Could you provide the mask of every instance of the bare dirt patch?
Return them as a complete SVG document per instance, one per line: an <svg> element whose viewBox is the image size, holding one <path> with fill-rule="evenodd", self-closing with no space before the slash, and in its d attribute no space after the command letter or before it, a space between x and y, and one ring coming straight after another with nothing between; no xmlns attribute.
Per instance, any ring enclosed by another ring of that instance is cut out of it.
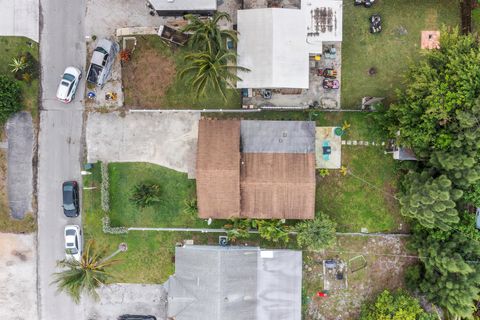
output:
<svg viewBox="0 0 480 320"><path fill-rule="evenodd" d="M305 254L304 263L304 292L307 302L305 319L325 320L338 319L357 319L362 303L372 298L385 289L392 290L403 287L404 273L406 267L415 262L415 258L402 257L409 254L405 248L406 238L390 237L339 237L337 247L322 253L313 253ZM348 288L343 290L330 290L327 297L317 297L315 293L323 290L323 279L322 260L336 258L346 261L358 255L363 255L367 263L366 267L353 273L349 270L346 274L348 284Z"/></svg>
<svg viewBox="0 0 480 320"><path fill-rule="evenodd" d="M167 90L173 82L176 74L175 61L170 57L165 56L157 49L152 47L145 41L139 41L135 50L132 55L132 60L123 64L122 71L122 76L125 93L125 106L129 108L156 109L161 105Z"/></svg>

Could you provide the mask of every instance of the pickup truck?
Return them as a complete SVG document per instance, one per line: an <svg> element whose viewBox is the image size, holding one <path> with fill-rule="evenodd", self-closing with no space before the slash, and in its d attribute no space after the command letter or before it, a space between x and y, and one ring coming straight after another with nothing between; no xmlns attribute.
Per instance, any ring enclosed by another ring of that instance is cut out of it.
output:
<svg viewBox="0 0 480 320"><path fill-rule="evenodd" d="M107 39L100 39L93 53L88 72L87 77L87 81L91 83L95 84L101 87L106 83L110 75L114 60L119 51L119 44L111 41Z"/></svg>

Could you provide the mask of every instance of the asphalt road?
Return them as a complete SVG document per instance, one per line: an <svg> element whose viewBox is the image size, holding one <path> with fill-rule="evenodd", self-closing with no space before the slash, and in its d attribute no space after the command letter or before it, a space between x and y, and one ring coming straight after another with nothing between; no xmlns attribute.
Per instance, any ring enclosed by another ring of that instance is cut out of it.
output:
<svg viewBox="0 0 480 320"><path fill-rule="evenodd" d="M67 319L71 320L84 319L83 308L74 304L70 298L64 294L58 294L51 274L57 271L56 261L64 258L64 243L63 234L64 226L68 224L81 224L81 217L74 219L64 217L61 205L62 201L61 185L64 180L80 180L80 163L83 107L80 101L84 91L84 76L77 92L77 98L70 104L59 103L55 98L56 90L65 67L72 65L84 70L86 53L84 29L85 0L41 0L40 54L42 69L42 110L40 114L38 181L38 289L39 315L41 320Z"/></svg>

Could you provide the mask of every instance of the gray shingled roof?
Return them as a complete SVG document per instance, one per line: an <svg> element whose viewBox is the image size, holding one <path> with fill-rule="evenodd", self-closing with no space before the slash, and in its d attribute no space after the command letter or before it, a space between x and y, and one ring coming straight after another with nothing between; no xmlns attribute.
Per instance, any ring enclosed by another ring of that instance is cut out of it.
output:
<svg viewBox="0 0 480 320"><path fill-rule="evenodd" d="M168 316L178 320L268 320L272 319L281 320L301 320L301 312L302 252L290 250L264 250L253 247L186 246L176 248L176 267L175 274L171 276L165 285L168 292Z"/></svg>
<svg viewBox="0 0 480 320"><path fill-rule="evenodd" d="M244 153L315 153L315 122L311 121L267 121L241 120L241 151Z"/></svg>

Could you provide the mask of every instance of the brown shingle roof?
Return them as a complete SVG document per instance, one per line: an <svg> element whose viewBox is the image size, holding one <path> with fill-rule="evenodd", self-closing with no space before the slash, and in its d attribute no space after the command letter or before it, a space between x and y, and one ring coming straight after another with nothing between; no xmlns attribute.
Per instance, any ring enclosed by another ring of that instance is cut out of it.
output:
<svg viewBox="0 0 480 320"><path fill-rule="evenodd" d="M226 218L239 216L240 210L240 121L232 120L219 121L211 120L200 120L199 125L197 160L197 193L199 217L203 218L214 217L222 217Z"/></svg>
<svg viewBox="0 0 480 320"><path fill-rule="evenodd" d="M252 218L303 219L310 219L314 218L315 194L315 153L304 154L255 153L242 154L241 169L241 216Z"/></svg>
<svg viewBox="0 0 480 320"><path fill-rule="evenodd" d="M197 164L197 193L199 213L200 218L230 218L235 217L293 219L313 219L315 203L315 153L243 153L240 160L240 121L228 120L200 120L199 125Z"/></svg>

